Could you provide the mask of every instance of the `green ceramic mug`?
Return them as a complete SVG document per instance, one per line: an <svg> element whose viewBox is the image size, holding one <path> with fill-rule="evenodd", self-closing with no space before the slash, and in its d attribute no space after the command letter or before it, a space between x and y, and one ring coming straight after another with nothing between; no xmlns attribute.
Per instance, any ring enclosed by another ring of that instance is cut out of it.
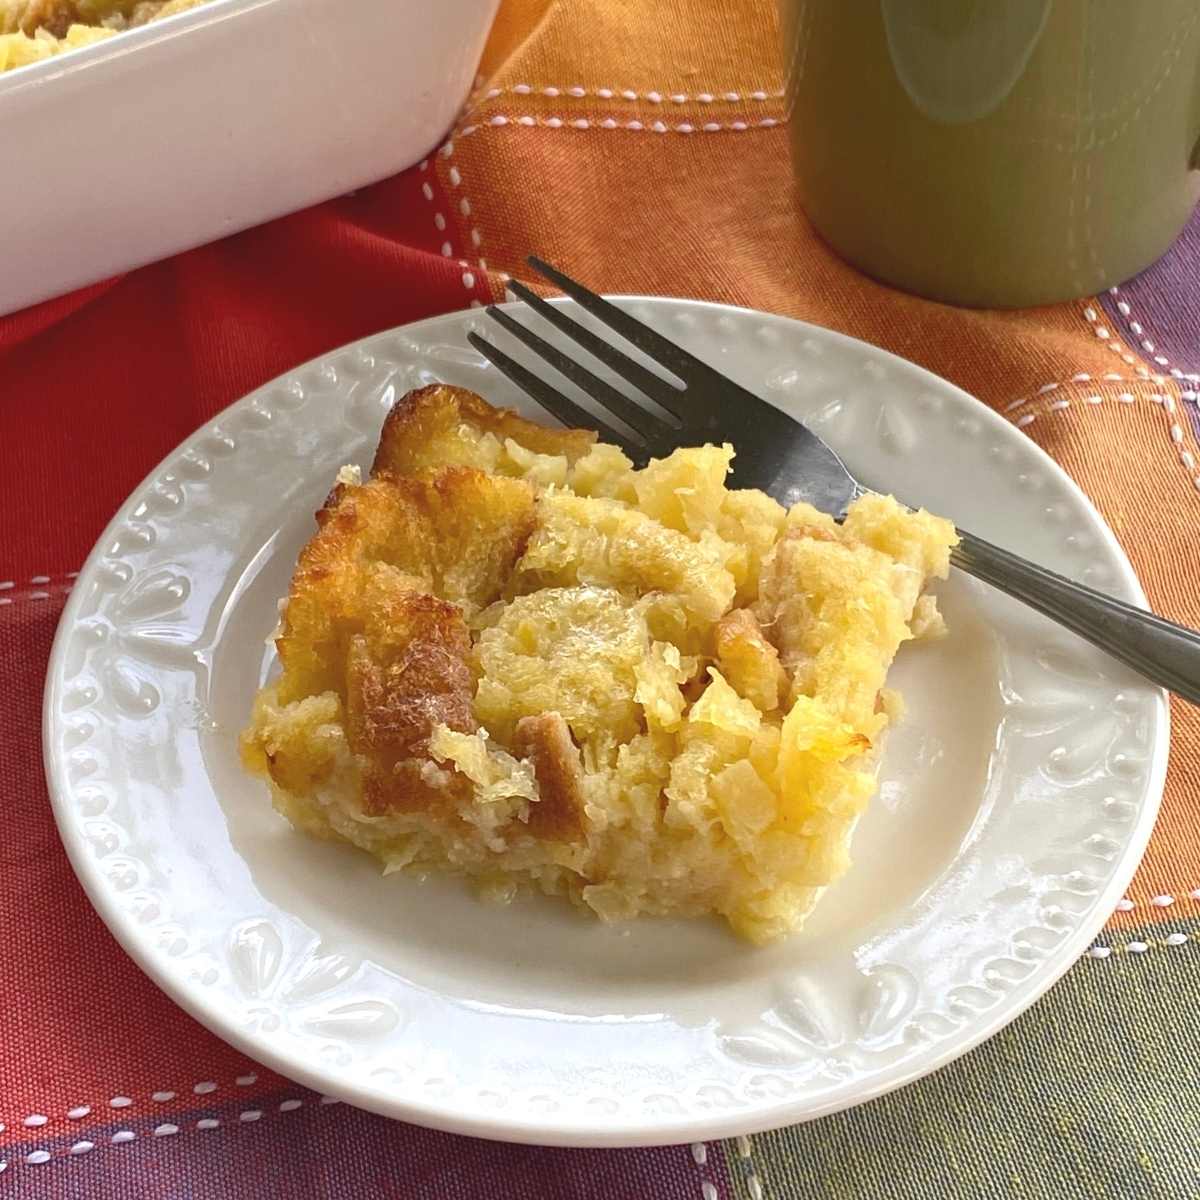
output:
<svg viewBox="0 0 1200 1200"><path fill-rule="evenodd" d="M1026 306L1088 295L1127 278L1160 257L1181 231L1200 193L1200 0L781 0L790 120L802 203L817 232L847 261L882 281L928 297L971 306Z"/></svg>

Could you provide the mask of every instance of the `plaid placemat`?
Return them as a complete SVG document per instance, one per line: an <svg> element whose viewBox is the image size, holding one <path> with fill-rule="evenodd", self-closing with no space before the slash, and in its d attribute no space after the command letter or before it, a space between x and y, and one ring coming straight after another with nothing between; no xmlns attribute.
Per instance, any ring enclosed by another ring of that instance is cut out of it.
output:
<svg viewBox="0 0 1200 1200"><path fill-rule="evenodd" d="M984 1046L930 1078L854 1111L753 1139L651 1150L584 1152L501 1146L423 1131L329 1103L256 1066L201 1029L150 984L113 943L73 879L50 818L40 758L40 692L54 627L75 571L114 509L151 466L193 428L249 389L316 353L385 327L500 296L504 278L534 249L604 290L700 296L803 317L879 344L945 375L1003 413L1070 470L1115 529L1161 613L1200 626L1200 409L1200 221L1154 269L1100 297L1040 310L1000 314L957 310L904 296L864 279L828 253L804 222L791 189L773 3L706 0L512 0L504 6L473 98L455 130L424 164L370 189L0 321L0 796L8 809L0 875L4 968L0 983L0 1188L17 1197L304 1197L675 1198L1180 1197L1200 1196L1200 735L1196 710L1175 704L1173 759L1160 823L1137 880L1097 944L1041 1002Z"/></svg>

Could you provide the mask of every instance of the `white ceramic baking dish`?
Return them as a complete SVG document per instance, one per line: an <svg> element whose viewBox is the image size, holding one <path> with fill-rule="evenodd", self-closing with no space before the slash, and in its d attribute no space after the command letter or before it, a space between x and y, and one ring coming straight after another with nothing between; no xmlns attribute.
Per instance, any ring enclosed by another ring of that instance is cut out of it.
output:
<svg viewBox="0 0 1200 1200"><path fill-rule="evenodd" d="M0 315L376 181L417 161L443 137L468 93L499 0L214 0L206 5L57 57L0 75Z"/></svg>

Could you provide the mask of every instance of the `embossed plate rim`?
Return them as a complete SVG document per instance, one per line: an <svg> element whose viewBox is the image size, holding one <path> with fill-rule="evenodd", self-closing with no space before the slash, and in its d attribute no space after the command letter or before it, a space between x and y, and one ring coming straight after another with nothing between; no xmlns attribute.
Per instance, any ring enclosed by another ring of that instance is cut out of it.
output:
<svg viewBox="0 0 1200 1200"><path fill-rule="evenodd" d="M469 309L376 334L303 363L236 402L188 438L147 476L110 522L87 561L64 610L48 670L44 709L44 752L55 816L74 869L96 910L134 960L172 998L214 1032L283 1075L369 1109L452 1132L517 1141L583 1146L652 1144L730 1136L817 1117L875 1097L940 1067L983 1041L1031 1004L1076 960L1096 934L1132 876L1153 826L1165 776L1169 726L1164 697L1149 688L1138 693L1154 735L1148 762L1138 777L1139 807L1108 880L1063 941L1036 961L1029 976L1002 993L988 1010L914 1054L825 1092L816 1103L801 1090L783 1099L742 1103L716 1112L696 1104L675 1114L647 1111L631 1117L625 1108L613 1117L570 1112L556 1123L520 1106L500 1116L461 1111L453 1092L446 1098L352 1080L300 1053L294 1042L248 1031L223 999L187 983L119 905L117 892L85 844L82 819L70 803L73 788L59 736L63 666L89 582L119 532L152 487L188 450L272 391L356 350L365 356L394 338L424 354L418 345L428 334L461 341L461 332L478 319ZM1144 593L1113 534L1077 486L1044 451L997 414L933 373L859 340L798 321L721 304L626 295L617 299L676 320L700 312L748 323L731 331L729 338L751 352L749 320L758 321L758 328L838 346L885 370L898 370L956 406L1048 473L1079 509L1079 521L1102 545L1104 559L1127 594L1145 604Z"/></svg>

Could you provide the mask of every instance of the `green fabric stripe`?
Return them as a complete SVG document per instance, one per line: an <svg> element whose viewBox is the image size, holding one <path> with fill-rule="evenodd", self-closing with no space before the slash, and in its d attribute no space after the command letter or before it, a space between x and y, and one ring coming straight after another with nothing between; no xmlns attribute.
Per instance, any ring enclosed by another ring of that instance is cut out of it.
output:
<svg viewBox="0 0 1200 1200"><path fill-rule="evenodd" d="M749 1158L731 1140L722 1144L737 1200L752 1200L752 1173L760 1179L764 1200L933 1200L938 1197L1032 1200L1181 1200L1200 1197L1200 919L1179 917L1123 930L1106 930L1098 944L1119 946L1138 939L1151 945L1145 953L1114 952L1108 959L1082 958L1046 997L984 1045L931 1076L869 1104L817 1121L754 1137ZM1174 931L1190 934L1190 942L1172 947L1161 940Z"/></svg>

